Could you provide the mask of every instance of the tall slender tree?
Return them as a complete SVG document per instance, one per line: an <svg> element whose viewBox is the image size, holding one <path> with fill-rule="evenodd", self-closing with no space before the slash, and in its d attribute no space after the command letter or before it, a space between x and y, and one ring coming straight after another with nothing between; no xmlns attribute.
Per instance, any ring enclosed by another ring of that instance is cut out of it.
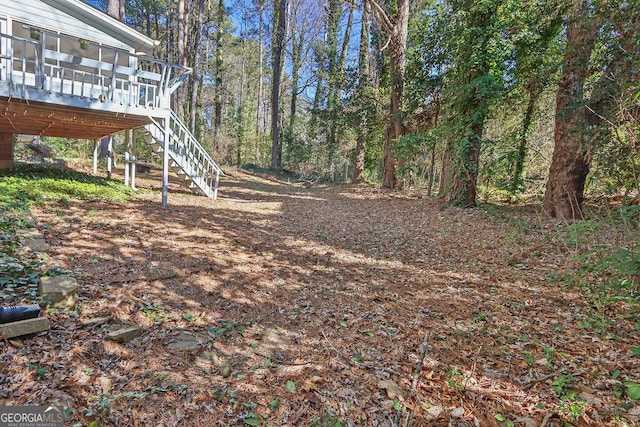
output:
<svg viewBox="0 0 640 427"><path fill-rule="evenodd" d="M368 132L368 114L364 100L370 84L369 67L369 40L370 34L369 29L371 12L369 3L363 0L362 7L362 14L358 61L358 84L356 96L358 100L358 110L360 122L357 131L354 165L352 181L356 183L361 181L364 168L365 156L365 139Z"/></svg>
<svg viewBox="0 0 640 427"><path fill-rule="evenodd" d="M367 0L370 5L377 22L387 35L388 39L384 48L389 49L390 71L390 92L391 96L390 111L390 119L383 150L384 171L383 176L383 186L389 188L395 188L397 184L396 171L398 163L395 157L395 151L397 143L404 133L404 120L402 111L403 99L404 76L406 68L406 57L409 17L409 0L397 0L395 14L391 13L375 0ZM400 158L400 163L404 162Z"/></svg>
<svg viewBox="0 0 640 427"><path fill-rule="evenodd" d="M280 98L281 80L283 64L283 56L286 32L286 20L287 0L276 0L274 7L274 19L275 27L273 44L272 49L272 66L273 70L271 104L272 118L271 122L272 144L271 168L277 170L281 168L281 155L282 151L280 129Z"/></svg>
<svg viewBox="0 0 640 427"><path fill-rule="evenodd" d="M217 9L217 25L215 35L215 47L214 84L215 89L214 112L214 135L218 136L222 122L223 93L224 89L223 84L224 67L223 58L223 54L224 48L223 44L225 13L225 5L224 0L218 0Z"/></svg>

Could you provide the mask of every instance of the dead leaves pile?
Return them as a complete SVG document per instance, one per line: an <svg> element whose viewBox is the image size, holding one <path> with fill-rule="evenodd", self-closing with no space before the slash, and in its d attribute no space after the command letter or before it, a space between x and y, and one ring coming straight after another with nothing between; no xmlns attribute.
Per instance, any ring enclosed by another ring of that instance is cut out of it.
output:
<svg viewBox="0 0 640 427"><path fill-rule="evenodd" d="M9 404L38 404L55 401L75 408L70 420L85 425L368 425L502 425L617 425L638 421L640 411L623 384L639 381L638 331L633 318L613 317L607 334L598 334L584 324L598 314L582 293L569 282L550 278L571 264L571 254L548 238L553 231L545 220L523 208L493 211L448 209L434 202L359 186L302 188L250 176L226 179L218 202L188 195L172 195L170 209L162 210L156 193L122 206L85 202L33 212L51 247L50 258L76 276L82 286L81 303L75 312L48 312L53 328L48 335L1 344L0 395ZM142 335L125 343L104 340L109 332L126 325L139 325Z"/></svg>

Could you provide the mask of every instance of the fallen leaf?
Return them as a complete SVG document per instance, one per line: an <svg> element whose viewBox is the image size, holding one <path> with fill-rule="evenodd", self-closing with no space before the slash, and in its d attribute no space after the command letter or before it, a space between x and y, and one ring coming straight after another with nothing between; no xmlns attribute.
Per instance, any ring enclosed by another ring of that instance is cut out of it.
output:
<svg viewBox="0 0 640 427"><path fill-rule="evenodd" d="M387 394L387 397L391 400L397 399L404 400L404 393L403 389L396 384L393 380L382 380L378 382L378 388L385 389Z"/></svg>

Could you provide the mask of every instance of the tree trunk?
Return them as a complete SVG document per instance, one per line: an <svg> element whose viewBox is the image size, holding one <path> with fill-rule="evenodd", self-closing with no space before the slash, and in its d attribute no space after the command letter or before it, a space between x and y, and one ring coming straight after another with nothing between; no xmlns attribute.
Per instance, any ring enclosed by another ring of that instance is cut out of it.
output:
<svg viewBox="0 0 640 427"><path fill-rule="evenodd" d="M263 115L263 80L264 68L263 64L264 60L263 33L264 20L263 16L264 10L264 5L262 1L259 1L257 5L258 21L258 70L257 93L257 101L255 119L255 132L257 136L264 132L264 123L262 119Z"/></svg>
<svg viewBox="0 0 640 427"><path fill-rule="evenodd" d="M214 135L217 136L221 126L222 120L222 114L223 98L222 94L223 76L222 38L223 34L224 16L224 0L218 0L218 18L215 39L216 43L215 58L215 73L214 78L215 88L214 111Z"/></svg>
<svg viewBox="0 0 640 427"><path fill-rule="evenodd" d="M287 133L288 137L287 152L287 160L292 162L292 158L295 154L298 144L295 137L295 126L297 119L297 108L300 74L305 39L307 28L307 21L302 17L300 12L301 2L297 2L290 20L291 24L291 90L290 111L288 127Z"/></svg>
<svg viewBox="0 0 640 427"><path fill-rule="evenodd" d="M359 50L359 77L358 96L360 112L360 123L357 130L354 167L352 181L355 183L362 181L362 174L364 169L365 155L365 139L368 132L368 116L364 100L368 86L370 84L368 56L369 48L370 5L366 2L363 2L362 20Z"/></svg>
<svg viewBox="0 0 640 427"><path fill-rule="evenodd" d="M329 64L328 73L328 87L327 108L328 122L327 145L327 165L331 170L336 150L337 141L337 134L339 87L340 72L338 52L338 27L342 11L342 5L340 0L329 0L327 23L327 39Z"/></svg>
<svg viewBox="0 0 640 427"><path fill-rule="evenodd" d="M459 152L456 159L458 163L456 172L453 176L449 202L454 205L467 208L475 206L477 193L477 182L479 159L485 116L478 113L473 124L469 125L468 132L464 139L468 141L468 146L463 152Z"/></svg>
<svg viewBox="0 0 640 427"><path fill-rule="evenodd" d="M527 153L527 145L529 133L533 120L533 114L538 95L538 90L534 87L528 87L528 101L526 110L523 118L522 125L519 136L518 150L511 184L511 193L515 195L516 194L524 191L524 165Z"/></svg>
<svg viewBox="0 0 640 427"><path fill-rule="evenodd" d="M450 181L451 183L451 172L452 174L451 162L452 156L451 147L448 143L445 147L442 158L441 172L440 176L439 185L439 189L438 194L442 199L446 199L449 186Z"/></svg>
<svg viewBox="0 0 640 427"><path fill-rule="evenodd" d="M491 59L488 54L489 44L493 34L493 24L497 11L497 2L486 2L480 3L469 1L457 6L468 12L462 29L463 33L454 71L454 81L452 98L455 100L450 119L453 131L447 147L448 163L449 170L443 176L445 186L444 191L450 204L462 207L473 207L476 203L478 170L481 145L485 119L488 114L491 98L494 94L491 84Z"/></svg>
<svg viewBox="0 0 640 427"><path fill-rule="evenodd" d="M278 0L274 6L274 14L277 18L274 36L273 49L272 53L273 63L272 105L272 121L271 125L272 137L272 149L271 170L280 170L281 166L280 116L279 111L281 78L282 70L282 61L284 46L284 42L286 31L286 20L287 0Z"/></svg>
<svg viewBox="0 0 640 427"><path fill-rule="evenodd" d="M584 94L584 85L589 75L589 66L590 58L597 36L597 24L591 16L591 2L585 0L569 17L562 74L557 93L554 138L554 150L543 202L543 211L551 217L566 220L582 219L582 204L584 196L584 188L586 177L589 171L589 146L587 140L587 130L588 119L586 112Z"/></svg>
<svg viewBox="0 0 640 427"><path fill-rule="evenodd" d="M119 19L119 0L107 0L107 6L106 11L108 15L116 19Z"/></svg>
<svg viewBox="0 0 640 427"><path fill-rule="evenodd" d="M391 98L390 118L389 127L383 148L384 164L383 181L382 186L388 188L395 188L397 184L396 173L396 167L403 164L404 160L400 159L398 165L394 158L395 150L400 139L404 133L404 123L402 110L403 98L403 84L406 65L406 53L408 32L409 10L409 0L398 0L395 21L392 23L382 7L374 0L368 0L381 27L385 29L390 38L389 44L390 46Z"/></svg>
<svg viewBox="0 0 640 427"><path fill-rule="evenodd" d="M201 52L200 54L201 47L203 20L205 0L199 0L198 6L193 53L193 72L191 77L190 106L190 130L198 140L200 137L199 127L198 123L200 119L199 112L199 87L201 83Z"/></svg>
<svg viewBox="0 0 640 427"><path fill-rule="evenodd" d="M437 143L434 141L431 148L429 170L429 176L428 183L427 192L428 198L432 196L433 189L433 185L435 177L436 151ZM435 106L435 110L433 120L433 128L436 129L439 124L440 106L440 100L438 95L436 95L433 100Z"/></svg>
<svg viewBox="0 0 640 427"><path fill-rule="evenodd" d="M177 48L177 63L183 66L187 65L186 51L187 35L186 35L188 20L185 4L185 0L178 0L177 23L177 36L178 34L176 50ZM186 90L182 85L175 91L175 101L174 110L180 119L185 117L185 106Z"/></svg>
<svg viewBox="0 0 640 427"><path fill-rule="evenodd" d="M143 6L145 14L145 27L147 37L152 38L151 25L151 11L150 4L146 2L143 2Z"/></svg>
<svg viewBox="0 0 640 427"><path fill-rule="evenodd" d="M118 9L118 18L121 22L125 22L126 16L126 0L119 0Z"/></svg>

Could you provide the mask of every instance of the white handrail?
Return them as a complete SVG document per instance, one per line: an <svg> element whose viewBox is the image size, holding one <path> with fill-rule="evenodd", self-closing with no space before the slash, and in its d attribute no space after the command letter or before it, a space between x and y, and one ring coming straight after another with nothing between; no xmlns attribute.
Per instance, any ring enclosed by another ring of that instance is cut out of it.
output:
<svg viewBox="0 0 640 427"><path fill-rule="evenodd" d="M206 195L216 199L220 176L225 174L218 165L204 149L182 121L171 111L170 116L166 119L170 122L165 131L165 126L157 121L153 117L149 117L152 123L145 128L161 147L168 152L169 159L177 165L182 174L186 177Z"/></svg>

